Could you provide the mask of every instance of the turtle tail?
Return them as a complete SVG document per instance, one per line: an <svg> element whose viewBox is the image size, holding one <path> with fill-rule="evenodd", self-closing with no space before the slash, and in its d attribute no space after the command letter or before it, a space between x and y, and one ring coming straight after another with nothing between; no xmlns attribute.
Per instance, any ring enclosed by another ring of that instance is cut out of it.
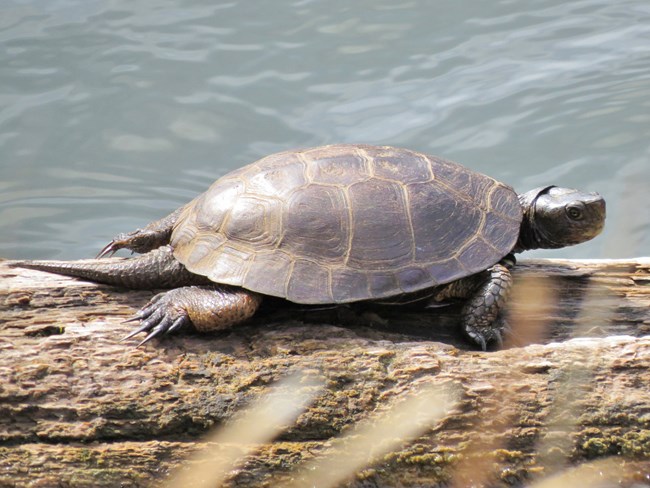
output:
<svg viewBox="0 0 650 488"><path fill-rule="evenodd" d="M172 288L183 286L207 284L209 280L202 276L191 273L178 261L173 256L172 249L168 246L164 246L139 256L125 259L121 258L93 259L74 261L66 261L28 260L9 263L10 266L37 270L86 279L95 282L135 289Z"/></svg>

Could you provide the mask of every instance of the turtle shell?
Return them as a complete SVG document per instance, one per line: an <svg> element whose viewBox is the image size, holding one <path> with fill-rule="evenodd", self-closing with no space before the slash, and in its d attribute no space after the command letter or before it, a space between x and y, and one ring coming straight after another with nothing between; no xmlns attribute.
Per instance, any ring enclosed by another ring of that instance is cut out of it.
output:
<svg viewBox="0 0 650 488"><path fill-rule="evenodd" d="M413 292L451 282L487 269L511 251L518 238L522 214L517 195L511 187L452 162L404 149L363 145L332 145L310 149L277 153L228 174L218 180L203 194L186 206L174 228L171 241L175 257L193 273L206 276L214 282L239 286L257 292L307 304L339 303L382 298Z"/></svg>

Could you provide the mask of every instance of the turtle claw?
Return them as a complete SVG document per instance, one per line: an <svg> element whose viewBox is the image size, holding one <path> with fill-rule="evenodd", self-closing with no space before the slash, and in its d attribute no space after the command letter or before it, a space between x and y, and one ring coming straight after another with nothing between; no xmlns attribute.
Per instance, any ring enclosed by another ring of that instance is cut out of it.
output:
<svg viewBox="0 0 650 488"><path fill-rule="evenodd" d="M175 332L179 330L184 326L187 325L187 321L188 321L187 317L183 316L181 316L176 319L166 331L165 333L168 334Z"/></svg>
<svg viewBox="0 0 650 488"><path fill-rule="evenodd" d="M503 347L504 343L501 331L497 330L495 330L494 337L495 342L497 343L497 347L499 350L504 348Z"/></svg>
<svg viewBox="0 0 650 488"><path fill-rule="evenodd" d="M122 324L130 323L142 320L142 316L141 318L139 313L137 314L136 314L132 317L126 320L122 321Z"/></svg>
<svg viewBox="0 0 650 488"><path fill-rule="evenodd" d="M120 340L120 342L122 342L127 340L142 332L146 332L150 326L147 324L131 332Z"/></svg>
<svg viewBox="0 0 650 488"><path fill-rule="evenodd" d="M494 342L499 350L504 348L504 336L509 332L510 328L508 323L503 317L499 317L488 327L479 327L467 325L464 326L464 330L467 336L472 341L481 348L482 351L487 352L488 344Z"/></svg>
<svg viewBox="0 0 650 488"><path fill-rule="evenodd" d="M136 347L140 347L160 335L178 331L182 328L191 324L188 314L181 308L174 306L173 299L173 293L170 297L167 292L159 294L155 296L139 311L131 318L122 323L141 321L139 327L123 338L122 342L144 332L148 334Z"/></svg>
<svg viewBox="0 0 650 488"><path fill-rule="evenodd" d="M115 239L108 244L97 254L96 259L99 259L105 257L110 257L114 255L120 248L116 242Z"/></svg>
<svg viewBox="0 0 650 488"><path fill-rule="evenodd" d="M142 346L147 343L155 337L161 333L158 331L152 331L135 347L138 348Z"/></svg>
<svg viewBox="0 0 650 488"><path fill-rule="evenodd" d="M165 316L155 325L151 324L156 322L150 319L145 321L143 325L139 330L145 330L149 331L146 337L139 343L137 347L139 347L145 344L150 341L154 338L166 332L171 325L172 320L169 316Z"/></svg>
<svg viewBox="0 0 650 488"><path fill-rule="evenodd" d="M181 316L172 321L172 319L167 315L163 320L151 330L148 334L136 347L139 347L145 344L154 338L163 334L169 334L182 328L187 322L187 316ZM141 332L145 328L141 327L135 333ZM146 327L150 327L148 324Z"/></svg>
<svg viewBox="0 0 650 488"><path fill-rule="evenodd" d="M158 301L161 295L165 295L162 293L155 296L140 310L132 317L123 321L122 324L140 321L146 319L152 315L155 311L154 306L155 302Z"/></svg>
<svg viewBox="0 0 650 488"><path fill-rule="evenodd" d="M470 339L480 347L483 352L487 351L487 343L486 339L483 334L480 333L476 331L472 331L474 332L468 332L467 334Z"/></svg>
<svg viewBox="0 0 650 488"><path fill-rule="evenodd" d="M129 249L133 252L137 244L134 238L128 234L120 234L108 244L100 251L96 257L98 259L105 257L112 257L115 253L121 249Z"/></svg>
<svg viewBox="0 0 650 488"><path fill-rule="evenodd" d="M143 253L159 246L155 243L152 244L155 235L149 232L140 229L132 232L119 234L99 252L96 258L110 257L116 253L119 249L127 249L133 252Z"/></svg>

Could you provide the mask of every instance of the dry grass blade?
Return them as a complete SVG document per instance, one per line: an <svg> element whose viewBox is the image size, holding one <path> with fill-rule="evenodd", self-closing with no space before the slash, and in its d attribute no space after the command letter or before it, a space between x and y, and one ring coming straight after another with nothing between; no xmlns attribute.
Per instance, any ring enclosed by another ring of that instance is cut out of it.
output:
<svg viewBox="0 0 650 488"><path fill-rule="evenodd" d="M511 330L505 341L505 347L522 347L534 343L541 343L547 335L550 317L555 314L557 303L556 283L552 278L536 276L529 273L518 276L510 298L508 307Z"/></svg>
<svg viewBox="0 0 650 488"><path fill-rule="evenodd" d="M502 401L498 409L490 408L481 413L474 428L475 432L454 470L449 485L456 488L488 485L495 474L495 453L502 448L505 441L503 434L509 431L518 420L517 415L518 411L514 404L516 396L515 390L511 389L513 377L507 377L491 385L498 392L493 395ZM547 334L549 318L555 311L557 300L555 283L553 279L523 273L518 276L509 301L508 318L511 329L505 340L506 348L526 345L542 341Z"/></svg>
<svg viewBox="0 0 650 488"><path fill-rule="evenodd" d="M550 410L546 427L547 433L538 443L539 461L540 465L544 466L545 472L550 474L562 469L568 463L568 456L572 449L574 440L572 435L576 430L581 412L582 401L593 388L592 378L601 358L594 356L592 349L585 348L571 363L567 364L555 386L554 401ZM611 319L614 307L605 289L597 285L592 285L585 296L579 317L576 320L577 326L572 335L576 337L588 337L605 328Z"/></svg>
<svg viewBox="0 0 650 488"><path fill-rule="evenodd" d="M330 451L307 465L283 488L296 488L301 487L324 488L333 487L348 479L361 469L375 462L382 456L397 449L409 440L421 434L450 412L457 403L457 393L448 385L444 387L436 386L427 386L409 396L378 415L359 424L347 434L333 442Z"/></svg>
<svg viewBox="0 0 650 488"><path fill-rule="evenodd" d="M494 414L493 410L482 414L474 428L472 439L463 451L462 456L454 468L449 486L455 488L489 486L489 482L495 474L495 458L494 453L503 448L504 440L503 434L513 427L516 421L517 410L511 406L515 396L513 392L508 390L509 384L504 384L495 389L499 392L495 394L503 400L503 407L496 417L488 420L485 416Z"/></svg>
<svg viewBox="0 0 650 488"><path fill-rule="evenodd" d="M623 474L624 470L623 464L621 460L617 460L610 458L605 459L583 464L574 468L566 470L559 474L545 479L528 486L528 488L558 488L573 487L606 488L619 485L618 481Z"/></svg>
<svg viewBox="0 0 650 488"><path fill-rule="evenodd" d="M184 467L189 469L181 468L171 476L165 487L170 488L190 487L195 488L214 488L222 485L232 471L243 463L248 455L254 452L261 445L269 442L296 419L322 390L322 383L312 377L307 379L300 374L293 374L273 387L272 391L265 394L242 412L228 425L215 430L204 439L210 446L187 459Z"/></svg>

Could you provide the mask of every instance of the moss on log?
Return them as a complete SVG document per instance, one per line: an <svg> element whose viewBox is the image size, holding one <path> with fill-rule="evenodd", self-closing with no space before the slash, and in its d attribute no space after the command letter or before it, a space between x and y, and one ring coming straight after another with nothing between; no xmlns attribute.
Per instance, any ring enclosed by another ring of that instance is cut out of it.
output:
<svg viewBox="0 0 650 488"><path fill-rule="evenodd" d="M122 323L154 294L149 291L130 291L30 270L0 265L0 486L155 486L191 452L206 446L202 436L214 426L227 424L234 413L267 391L270 385L298 367L325 377L324 391L276 441L264 445L229 477L232 486L273 486L292 477L299 465L328 451L332 439L421 384L453 381L461 391L458 407L433 428L350 478L350 486L429 486L444 482L463 485L507 486L530 482L573 465L614 455L623 466L622 486L646 482L650 467L650 259L581 261L525 260L517 267L516 282L523 283L515 292L509 315L514 337L502 351L475 352L457 332L457 308L421 312L412 308L367 308L309 311L272 301L251 323L214 335L181 334L135 349L136 341L119 342L133 327Z"/></svg>

